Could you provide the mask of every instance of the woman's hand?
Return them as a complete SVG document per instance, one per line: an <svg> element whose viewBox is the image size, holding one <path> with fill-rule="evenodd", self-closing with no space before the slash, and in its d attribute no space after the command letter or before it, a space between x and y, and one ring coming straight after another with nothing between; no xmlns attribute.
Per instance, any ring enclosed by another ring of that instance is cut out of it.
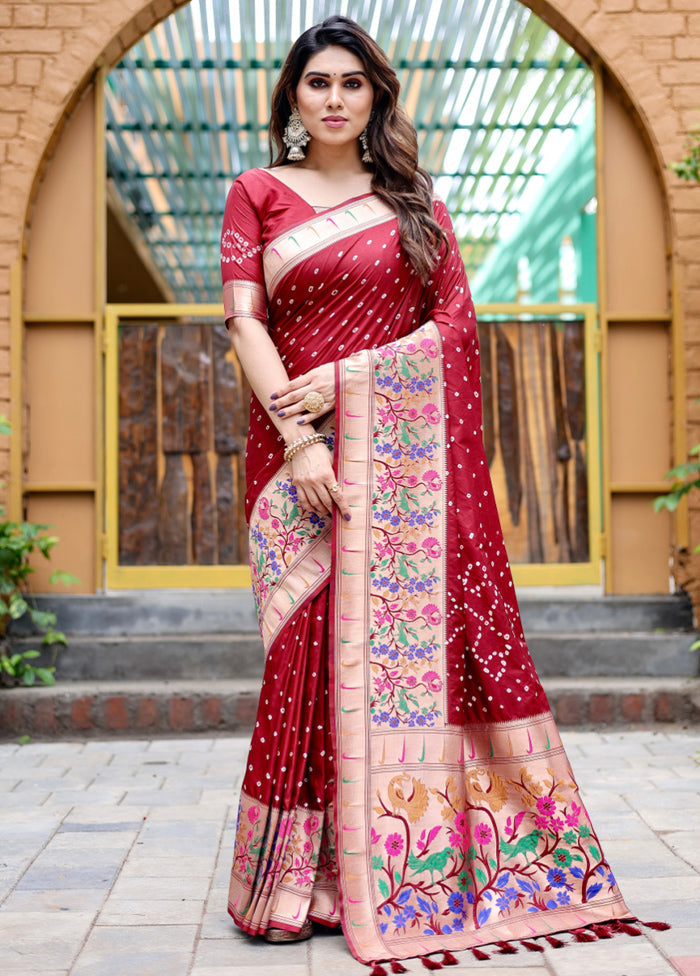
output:
<svg viewBox="0 0 700 976"><path fill-rule="evenodd" d="M297 496L302 510L309 512L330 513L334 503L337 507L345 520L350 521L349 509L341 489L331 491L330 489L338 484L332 465L330 452L323 442L311 445L295 454L290 463L293 482L297 490Z"/></svg>
<svg viewBox="0 0 700 976"><path fill-rule="evenodd" d="M306 424L335 409L335 368L332 362L313 369L289 382L272 393L270 411L275 412L280 418L294 417L299 425ZM304 397L311 392L318 392L323 396L324 405L321 410L314 412L307 411L303 403Z"/></svg>

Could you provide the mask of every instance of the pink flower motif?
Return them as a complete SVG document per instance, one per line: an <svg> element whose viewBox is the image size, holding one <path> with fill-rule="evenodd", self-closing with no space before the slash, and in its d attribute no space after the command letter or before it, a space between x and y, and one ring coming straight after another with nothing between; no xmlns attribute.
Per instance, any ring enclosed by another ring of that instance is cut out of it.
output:
<svg viewBox="0 0 700 976"><path fill-rule="evenodd" d="M423 480L427 488L432 491L438 491L442 486L442 480L437 471L429 470L423 475Z"/></svg>
<svg viewBox="0 0 700 976"><path fill-rule="evenodd" d="M279 529L280 525L279 519L275 518L274 517L271 521L271 527L274 529Z"/></svg>
<svg viewBox="0 0 700 976"><path fill-rule="evenodd" d="M570 813L566 815L566 822L568 826L573 827L578 826L580 814L581 814L582 808L578 806L575 802L572 802Z"/></svg>
<svg viewBox="0 0 700 976"><path fill-rule="evenodd" d="M415 487L418 483L418 478L414 475L410 475L405 479L407 487Z"/></svg>
<svg viewBox="0 0 700 976"><path fill-rule="evenodd" d="M405 344L404 348L406 353L410 355L416 352L417 348L416 343L412 340L408 340Z"/></svg>
<svg viewBox="0 0 700 976"><path fill-rule="evenodd" d="M562 830L564 826L564 823L561 817L556 817L551 819L550 824L550 829L556 832L558 832Z"/></svg>
<svg viewBox="0 0 700 976"><path fill-rule="evenodd" d="M431 670L423 673L423 681L431 692L437 693L442 689L442 682L437 672Z"/></svg>
<svg viewBox="0 0 700 976"><path fill-rule="evenodd" d="M549 829L549 825L550 821L548 817L544 816L535 816L535 826L541 830L545 830Z"/></svg>
<svg viewBox="0 0 700 976"><path fill-rule="evenodd" d="M423 415L430 425L436 425L440 422L441 418L440 412L434 404L427 404L422 410Z"/></svg>
<svg viewBox="0 0 700 976"><path fill-rule="evenodd" d="M556 804L554 800L551 796L538 797L536 804L539 813L550 817L556 813Z"/></svg>
<svg viewBox="0 0 700 976"><path fill-rule="evenodd" d="M435 559L439 558L442 553L442 549L438 540L433 537L427 537L421 544L421 546L429 557Z"/></svg>
<svg viewBox="0 0 700 976"><path fill-rule="evenodd" d="M414 408L410 408L406 413L407 418L410 420L414 420L416 419L418 415L418 411Z"/></svg>
<svg viewBox="0 0 700 976"><path fill-rule="evenodd" d="M248 809L247 814L249 820L251 824L255 824L258 820L260 815L260 809L258 805L253 805Z"/></svg>
<svg viewBox="0 0 700 976"><path fill-rule="evenodd" d="M402 836L398 833L392 833L394 834L389 834L385 842L385 848L389 856L399 855L403 851L404 843Z"/></svg>
<svg viewBox="0 0 700 976"><path fill-rule="evenodd" d="M411 541L406 544L406 550L407 554L413 554L417 551L417 547L416 543Z"/></svg>
<svg viewBox="0 0 700 976"><path fill-rule="evenodd" d="M429 358L435 358L438 354L437 347L433 339L425 338L420 343L421 347Z"/></svg>
<svg viewBox="0 0 700 976"><path fill-rule="evenodd" d="M407 620L415 620L417 616L417 615L416 611L411 608L407 610L405 615Z"/></svg>
<svg viewBox="0 0 700 976"><path fill-rule="evenodd" d="M375 829L372 826L371 831L371 841L372 845L378 843L381 839L381 835L377 833Z"/></svg>
<svg viewBox="0 0 700 976"><path fill-rule="evenodd" d="M428 604L422 608L422 614L431 625L436 626L441 622L442 616L439 610L435 604Z"/></svg>
<svg viewBox="0 0 700 976"><path fill-rule="evenodd" d="M469 835L469 826L466 812L462 811L456 814L454 824L454 828L460 835L467 836Z"/></svg>
<svg viewBox="0 0 700 976"><path fill-rule="evenodd" d="M304 830L309 837L313 832L317 831L320 823L318 816L314 815L305 821L304 826Z"/></svg>
<svg viewBox="0 0 700 976"><path fill-rule="evenodd" d="M406 687L412 688L416 686L417 680L415 676L409 675L406 679Z"/></svg>
<svg viewBox="0 0 700 976"><path fill-rule="evenodd" d="M474 831L474 835L475 841L481 845L485 845L491 843L492 837L493 836L491 828L486 823L482 823L477 825Z"/></svg>
<svg viewBox="0 0 700 976"><path fill-rule="evenodd" d="M261 498L258 509L259 515L263 520L267 520L269 518L270 510L269 500L266 498Z"/></svg>

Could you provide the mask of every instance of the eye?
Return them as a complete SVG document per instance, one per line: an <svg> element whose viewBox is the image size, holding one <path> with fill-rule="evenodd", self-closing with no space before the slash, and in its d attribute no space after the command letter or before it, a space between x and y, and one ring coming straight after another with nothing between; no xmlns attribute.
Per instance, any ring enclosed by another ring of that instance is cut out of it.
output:
<svg viewBox="0 0 700 976"><path fill-rule="evenodd" d="M356 79L349 79L346 83L346 87L356 89L361 87L362 83L360 79L354 78Z"/></svg>
<svg viewBox="0 0 700 976"><path fill-rule="evenodd" d="M326 86L326 81L322 78L316 77L311 79L309 83L312 88L320 88Z"/></svg>

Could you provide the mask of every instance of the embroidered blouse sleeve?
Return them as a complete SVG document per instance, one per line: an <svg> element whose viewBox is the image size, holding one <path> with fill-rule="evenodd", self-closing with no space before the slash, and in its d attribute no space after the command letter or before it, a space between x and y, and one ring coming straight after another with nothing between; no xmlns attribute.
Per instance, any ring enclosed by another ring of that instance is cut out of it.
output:
<svg viewBox="0 0 700 976"><path fill-rule="evenodd" d="M232 316L248 317L267 322L268 310L262 259L262 227L260 217L243 181L240 177L233 184L228 195L225 208L221 239L221 268L223 288L224 316L227 325Z"/></svg>

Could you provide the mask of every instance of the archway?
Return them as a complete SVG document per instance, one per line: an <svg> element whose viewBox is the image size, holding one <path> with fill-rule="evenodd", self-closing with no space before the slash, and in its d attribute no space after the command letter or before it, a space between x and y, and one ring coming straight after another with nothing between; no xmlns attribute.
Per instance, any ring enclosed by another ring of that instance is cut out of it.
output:
<svg viewBox="0 0 700 976"><path fill-rule="evenodd" d="M599 306L608 371L603 377L604 429L609 462L603 480L607 585L609 592L659 592L668 588L669 523L650 512L649 499L659 490L662 473L670 466L669 439L671 420L666 363L671 344L670 288L666 254L667 207L649 148L619 100L619 88L599 63L589 43L551 7L536 11L598 68L598 123L601 277ZM63 540L62 563L76 570L88 591L102 584L103 530L101 349L105 282L91 258L100 251L102 236L100 186L104 163L94 132L102 125L93 82L66 127L38 196L31 224L31 243L25 281L25 312L27 360L27 398L31 404L27 474L23 487L31 515L41 520L49 510ZM52 228L69 223L61 202L74 199L88 182L94 187L93 206L71 214L72 245L55 255ZM60 411L45 393L57 368L71 372L79 359L82 375L92 374L92 384L71 384L72 401L65 400ZM74 417L95 417L94 429L87 426L78 439L65 433L75 430ZM636 240L634 262L629 260L628 237ZM647 450L642 454L634 447L642 440ZM632 357L637 364L635 376L628 367ZM676 423L676 450L682 446ZM680 389L676 387L676 404L682 404Z"/></svg>

